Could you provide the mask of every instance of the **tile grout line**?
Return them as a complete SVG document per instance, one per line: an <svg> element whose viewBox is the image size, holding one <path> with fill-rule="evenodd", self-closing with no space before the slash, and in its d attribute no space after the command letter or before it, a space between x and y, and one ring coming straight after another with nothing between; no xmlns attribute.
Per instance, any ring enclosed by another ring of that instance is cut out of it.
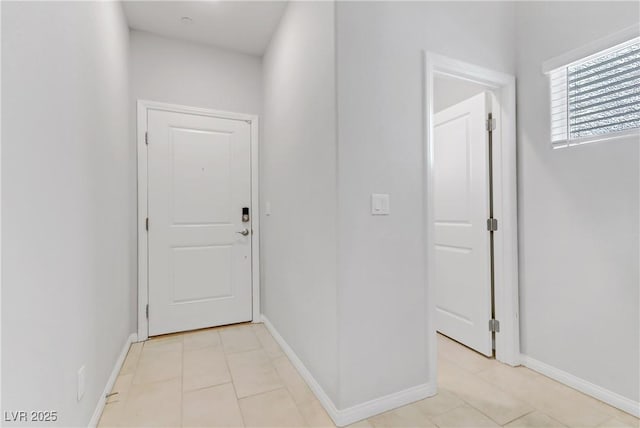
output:
<svg viewBox="0 0 640 428"><path fill-rule="evenodd" d="M510 392L503 389L503 388L496 384L479 376L480 373L494 369L494 367L484 369L474 373L461 365L459 363L444 356L438 355L439 358L444 358L449 363L455 366L455 368L472 376L477 378L478 381L495 388L510 397L534 409L516 417L502 424L480 409L474 406L474 405L457 394L453 392L452 393L466 404L488 418L499 426L503 426L529 414L535 411L541 411L538 408L528 401L524 400ZM496 360L492 360L499 364L503 364ZM468 350L465 346L463 350ZM459 405L455 408L461 407Z"/></svg>
<svg viewBox="0 0 640 428"><path fill-rule="evenodd" d="M551 416L546 409L541 408L519 394L506 389L501 385L479 375L495 369L497 367L491 367L481 370L476 373L467 369L456 361L444 356L439 356L460 370L478 378L478 380L495 388L509 396L531 407L533 410L516 418L509 421L505 425L536 411L542 414L563 426L568 426ZM517 366L515 367L509 366L496 360L496 363L509 369L516 369L520 367L536 374L552 382L554 386L567 386L549 377L534 371L524 366ZM462 398L458 397L470 406L491 419L498 424L500 424L484 412ZM587 395L568 386L571 391L588 398L592 398ZM605 416L614 417L607 412L602 413L598 410L597 412ZM610 406L606 403L601 403L609 408Z"/></svg>
<svg viewBox="0 0 640 428"><path fill-rule="evenodd" d="M240 401L237 396L237 392L235 386L233 382L230 382L236 400L236 404L239 412L243 427L246 427L245 417L243 413L242 409L240 405ZM231 373L230 376L231 378Z"/></svg>
<svg viewBox="0 0 640 428"><path fill-rule="evenodd" d="M532 408L534 409L524 414L512 419L501 425L501 426L505 426L517 420L525 417L535 412L539 412L539 410L535 408ZM494 420L495 422L499 424L498 422ZM549 415L545 415L548 416L549 418Z"/></svg>
<svg viewBox="0 0 640 428"><path fill-rule="evenodd" d="M229 364L228 359L228 355L225 349L223 340L222 335L218 333L219 337L223 355L225 363L227 367L231 381L231 383L236 400L236 404L238 408L242 421L243 427L246 427L245 416L241 407L240 402L241 399L238 394L235 384L234 377ZM246 352L252 352L250 351L243 351ZM259 339L258 342L260 344Z"/></svg>
<svg viewBox="0 0 640 428"><path fill-rule="evenodd" d="M241 399L238 395L233 374L229 363L228 358L229 354L235 355L236 354L242 354L262 349L262 346L256 336L257 341L260 346L257 348L238 352L234 352L228 353L224 346L224 341L221 334L219 335L224 358L227 369L232 382L234 386L234 392L236 396L236 400L238 401L238 407L240 398ZM254 335L255 337L255 332L253 332L253 328L249 327ZM258 395L257 393L253 395ZM245 396L241 398L246 398ZM265 391L268 392L270 391Z"/></svg>
<svg viewBox="0 0 640 428"><path fill-rule="evenodd" d="M480 376L480 373L487 372L494 369L495 367L484 369L476 373L470 371L456 362L443 356L442 358L446 359L449 363L454 365L458 369L471 375L478 378L478 380L497 389L506 395L531 407L533 410L526 413L511 420L504 424L505 425L514 421L535 411L538 411L548 416L544 410L539 408L532 403L509 391L505 389L501 386ZM481 410L477 408L463 398L454 393L457 397L470 406L488 417L497 424L500 425L500 423L492 418ZM496 359L497 364L504 364L499 362ZM509 367L514 369L517 367Z"/></svg>
<svg viewBox="0 0 640 428"><path fill-rule="evenodd" d="M536 411L543 414L548 417L564 426L570 426L562 422L551 416L547 410L532 403L518 394L510 391L504 388L500 385L476 375L478 377L483 381L493 386L508 395L532 407ZM592 398L583 393L572 388L544 375L538 373L524 366L518 366L516 367L506 366L511 369L516 369L517 367L521 367L543 377L544 378L551 381L554 386L568 387L571 391L588 398ZM479 374L493 369L495 368L491 368L478 373ZM602 413L605 416L612 416L607 413ZM610 406L607 403L600 402L606 406ZM596 412L600 413L598 409ZM546 389L546 386L542 387ZM512 421L507 422L510 423L514 421ZM528 414L533 412L529 412ZM527 415L523 415L522 417Z"/></svg>
<svg viewBox="0 0 640 428"><path fill-rule="evenodd" d="M259 336L252 326L252 329L259 342L261 346L260 348L264 351L268 359L270 365L273 369L280 380L281 386L277 388L248 396L242 398L247 398L261 395L265 394L282 389L287 392L291 399L295 407L302 419L306 424L310 426L309 421L305 417L293 395L292 391L290 389L282 376L275 365L274 363L274 359L285 358L288 363L291 364L296 374L300 375L299 373L291 363L284 353L276 358L271 358L264 347L264 345ZM272 340L274 340L270 333L267 331ZM307 400L312 403L313 399L312 399ZM307 403L306 399L304 402Z"/></svg>
<svg viewBox="0 0 640 428"><path fill-rule="evenodd" d="M311 397L298 403L295 398L293 392L289 387L287 383L273 362L279 359L285 359L297 375L301 377L301 380L304 386L308 388L307 382L303 379L298 371L287 356L281 349L269 331L266 331L266 333L281 351L281 354L274 358L272 358L268 355L270 364L274 369L283 386L274 390L266 392L271 392L280 389L284 389L289 395L292 400L295 407L302 419L310 427L311 423L302 411L300 407L301 404L311 404L315 401L317 401L317 396L316 398L312 391ZM321 406L322 412L331 420L325 409ZM256 333L259 341L264 349L264 345L260 339L259 335ZM335 427L335 425L332 420L332 426Z"/></svg>

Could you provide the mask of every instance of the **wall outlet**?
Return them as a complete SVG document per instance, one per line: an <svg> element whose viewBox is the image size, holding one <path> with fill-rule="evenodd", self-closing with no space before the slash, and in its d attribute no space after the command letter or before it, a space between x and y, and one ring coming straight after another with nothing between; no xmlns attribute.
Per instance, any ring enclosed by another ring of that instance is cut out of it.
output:
<svg viewBox="0 0 640 428"><path fill-rule="evenodd" d="M83 397L85 392L86 378L85 371L85 367L84 365L78 370L77 375L77 400L80 401Z"/></svg>
<svg viewBox="0 0 640 428"><path fill-rule="evenodd" d="M390 205L389 194L371 194L371 215L389 215L390 211Z"/></svg>

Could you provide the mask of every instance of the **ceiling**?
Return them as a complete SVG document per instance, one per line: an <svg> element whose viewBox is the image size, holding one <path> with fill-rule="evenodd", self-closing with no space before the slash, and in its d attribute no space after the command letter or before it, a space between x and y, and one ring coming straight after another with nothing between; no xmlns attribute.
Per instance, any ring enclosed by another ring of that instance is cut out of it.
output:
<svg viewBox="0 0 640 428"><path fill-rule="evenodd" d="M178 39L206 44L244 53L261 56L265 51L270 40L277 27L286 5L285 1L124 1L123 6L129 25L133 29L140 30ZM192 21L181 19L184 17L190 17Z"/></svg>

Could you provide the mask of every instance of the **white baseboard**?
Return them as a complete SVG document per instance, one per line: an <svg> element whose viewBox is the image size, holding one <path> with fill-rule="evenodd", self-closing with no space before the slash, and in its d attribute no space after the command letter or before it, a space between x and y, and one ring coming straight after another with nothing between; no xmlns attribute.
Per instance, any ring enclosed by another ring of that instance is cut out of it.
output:
<svg viewBox="0 0 640 428"><path fill-rule="evenodd" d="M398 407L432 396L436 393L436 383L427 383L416 386L344 409L338 409L335 404L327 394L291 348L266 317L262 315L263 323L303 378L337 426L342 427Z"/></svg>
<svg viewBox="0 0 640 428"><path fill-rule="evenodd" d="M546 376L593 397L610 405L633 415L640 418L640 402L636 402L623 396L571 374L525 355L521 355L521 363L527 367Z"/></svg>
<svg viewBox="0 0 640 428"><path fill-rule="evenodd" d="M436 385L431 383L425 383L372 400L338 411L338 418L333 421L339 426L343 427L353 423L423 399L435 395L437 391Z"/></svg>
<svg viewBox="0 0 640 428"><path fill-rule="evenodd" d="M98 424L106 403L106 397L111 391L117 378L132 343L137 342L137 333L132 333L127 339L117 360L105 387L103 392L100 396L94 412L88 426L90 428L95 428Z"/></svg>

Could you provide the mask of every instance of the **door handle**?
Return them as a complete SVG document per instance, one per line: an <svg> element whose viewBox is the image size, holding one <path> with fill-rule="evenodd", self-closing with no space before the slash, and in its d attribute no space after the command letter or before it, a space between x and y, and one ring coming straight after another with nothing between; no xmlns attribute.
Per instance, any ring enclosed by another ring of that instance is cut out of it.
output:
<svg viewBox="0 0 640 428"><path fill-rule="evenodd" d="M244 236L248 236L250 232L249 231L248 229L244 229L244 230L237 232L235 232Z"/></svg>

